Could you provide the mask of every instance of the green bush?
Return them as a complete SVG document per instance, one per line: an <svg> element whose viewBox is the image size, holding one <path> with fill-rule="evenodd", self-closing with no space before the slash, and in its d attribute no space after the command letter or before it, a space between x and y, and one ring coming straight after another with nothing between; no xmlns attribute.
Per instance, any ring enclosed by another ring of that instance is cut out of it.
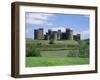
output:
<svg viewBox="0 0 100 80"><path fill-rule="evenodd" d="M40 51L39 51L34 48L27 48L26 51L26 57L39 56L40 56Z"/></svg>
<svg viewBox="0 0 100 80"><path fill-rule="evenodd" d="M49 44L54 44L54 40L52 38L49 42Z"/></svg>
<svg viewBox="0 0 100 80"><path fill-rule="evenodd" d="M89 57L89 45L85 42L87 41L79 41L80 46L79 51L80 49L80 57Z"/></svg>
<svg viewBox="0 0 100 80"><path fill-rule="evenodd" d="M41 46L43 44L41 43L37 43L37 46Z"/></svg>
<svg viewBox="0 0 100 80"><path fill-rule="evenodd" d="M80 50L80 57L86 58L89 57L89 49L83 49L85 50Z"/></svg>

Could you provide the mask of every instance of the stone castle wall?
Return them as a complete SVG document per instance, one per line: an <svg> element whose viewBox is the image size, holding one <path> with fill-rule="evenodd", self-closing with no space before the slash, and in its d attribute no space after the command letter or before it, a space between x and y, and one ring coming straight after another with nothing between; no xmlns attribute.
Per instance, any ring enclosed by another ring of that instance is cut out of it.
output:
<svg viewBox="0 0 100 80"><path fill-rule="evenodd" d="M65 57L69 56L74 57L78 57L80 53L79 50L61 50L57 51L41 51L40 54L42 57Z"/></svg>
<svg viewBox="0 0 100 80"><path fill-rule="evenodd" d="M60 28L58 31L53 31L50 29L49 28L48 33L47 31L45 35L44 32L43 28L39 28L39 29L34 30L34 39L40 40L44 40L42 39L47 40L52 40L50 39L59 40L80 40L80 34L74 35L73 34L73 30L69 29L65 29L67 30L65 32L61 32Z"/></svg>

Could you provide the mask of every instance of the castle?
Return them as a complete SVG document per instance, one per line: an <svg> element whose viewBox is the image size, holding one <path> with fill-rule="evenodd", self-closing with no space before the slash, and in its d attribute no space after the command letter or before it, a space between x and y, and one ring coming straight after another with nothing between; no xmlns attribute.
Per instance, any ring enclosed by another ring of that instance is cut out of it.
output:
<svg viewBox="0 0 100 80"><path fill-rule="evenodd" d="M49 40L53 39L54 40L80 40L80 36L81 38L80 34L73 35L73 30L72 30L68 28L66 28L65 32L61 32L60 28L58 31L53 31L50 29L48 29L48 33L47 31L45 35L44 32L43 28L38 28L40 29L35 29L34 32L34 39L37 40Z"/></svg>

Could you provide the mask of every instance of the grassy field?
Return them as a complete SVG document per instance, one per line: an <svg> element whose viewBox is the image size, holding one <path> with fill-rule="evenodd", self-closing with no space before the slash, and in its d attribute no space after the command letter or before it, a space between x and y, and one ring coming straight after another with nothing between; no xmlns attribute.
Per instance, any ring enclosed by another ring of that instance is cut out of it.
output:
<svg viewBox="0 0 100 80"><path fill-rule="evenodd" d="M43 66L54 66L67 65L76 65L85 64L89 64L89 58L85 58L75 57L26 57L26 67L30 67Z"/></svg>
<svg viewBox="0 0 100 80"><path fill-rule="evenodd" d="M48 45L50 40L26 40L26 44L35 45L39 44L44 45ZM54 39L54 44L59 44L59 45L63 44L67 44L72 45L70 44L77 45L78 43L78 42L74 40L57 40L55 41Z"/></svg>
<svg viewBox="0 0 100 80"><path fill-rule="evenodd" d="M55 39L53 44L48 43L51 41L49 40L26 40L26 67L30 67L43 66L51 66L66 65L78 65L85 64L89 64L89 43L86 42L88 41L79 40L81 41L69 40L56 40L55 42ZM73 50L79 50L80 55L76 57L72 57L72 55L69 57L67 56L63 57L57 56L59 57L45 57L40 55L41 51L63 51L63 50L67 51L66 54L68 51L69 50L73 51L69 54L74 54L76 52Z"/></svg>
<svg viewBox="0 0 100 80"><path fill-rule="evenodd" d="M55 43L51 44L50 43L49 44L50 40L26 40L26 51L27 55L25 56L29 56L28 57L33 55L34 56L39 56L37 55L41 56L38 54L42 51L53 51L66 50L78 50L79 48L79 43L77 41L73 40L56 40L52 41Z"/></svg>

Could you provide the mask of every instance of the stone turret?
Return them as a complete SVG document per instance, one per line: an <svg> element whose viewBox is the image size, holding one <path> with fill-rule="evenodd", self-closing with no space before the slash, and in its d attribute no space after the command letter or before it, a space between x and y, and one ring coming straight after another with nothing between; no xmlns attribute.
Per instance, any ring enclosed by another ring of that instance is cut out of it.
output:
<svg viewBox="0 0 100 80"><path fill-rule="evenodd" d="M67 28L66 31L66 39L68 40L72 40L73 38L73 30Z"/></svg>
<svg viewBox="0 0 100 80"><path fill-rule="evenodd" d="M40 29L35 29L34 32L34 39L36 39L40 40L44 39L44 33L43 28L38 28Z"/></svg>
<svg viewBox="0 0 100 80"><path fill-rule="evenodd" d="M62 39L61 38L61 30L58 30L57 37L58 40Z"/></svg>

